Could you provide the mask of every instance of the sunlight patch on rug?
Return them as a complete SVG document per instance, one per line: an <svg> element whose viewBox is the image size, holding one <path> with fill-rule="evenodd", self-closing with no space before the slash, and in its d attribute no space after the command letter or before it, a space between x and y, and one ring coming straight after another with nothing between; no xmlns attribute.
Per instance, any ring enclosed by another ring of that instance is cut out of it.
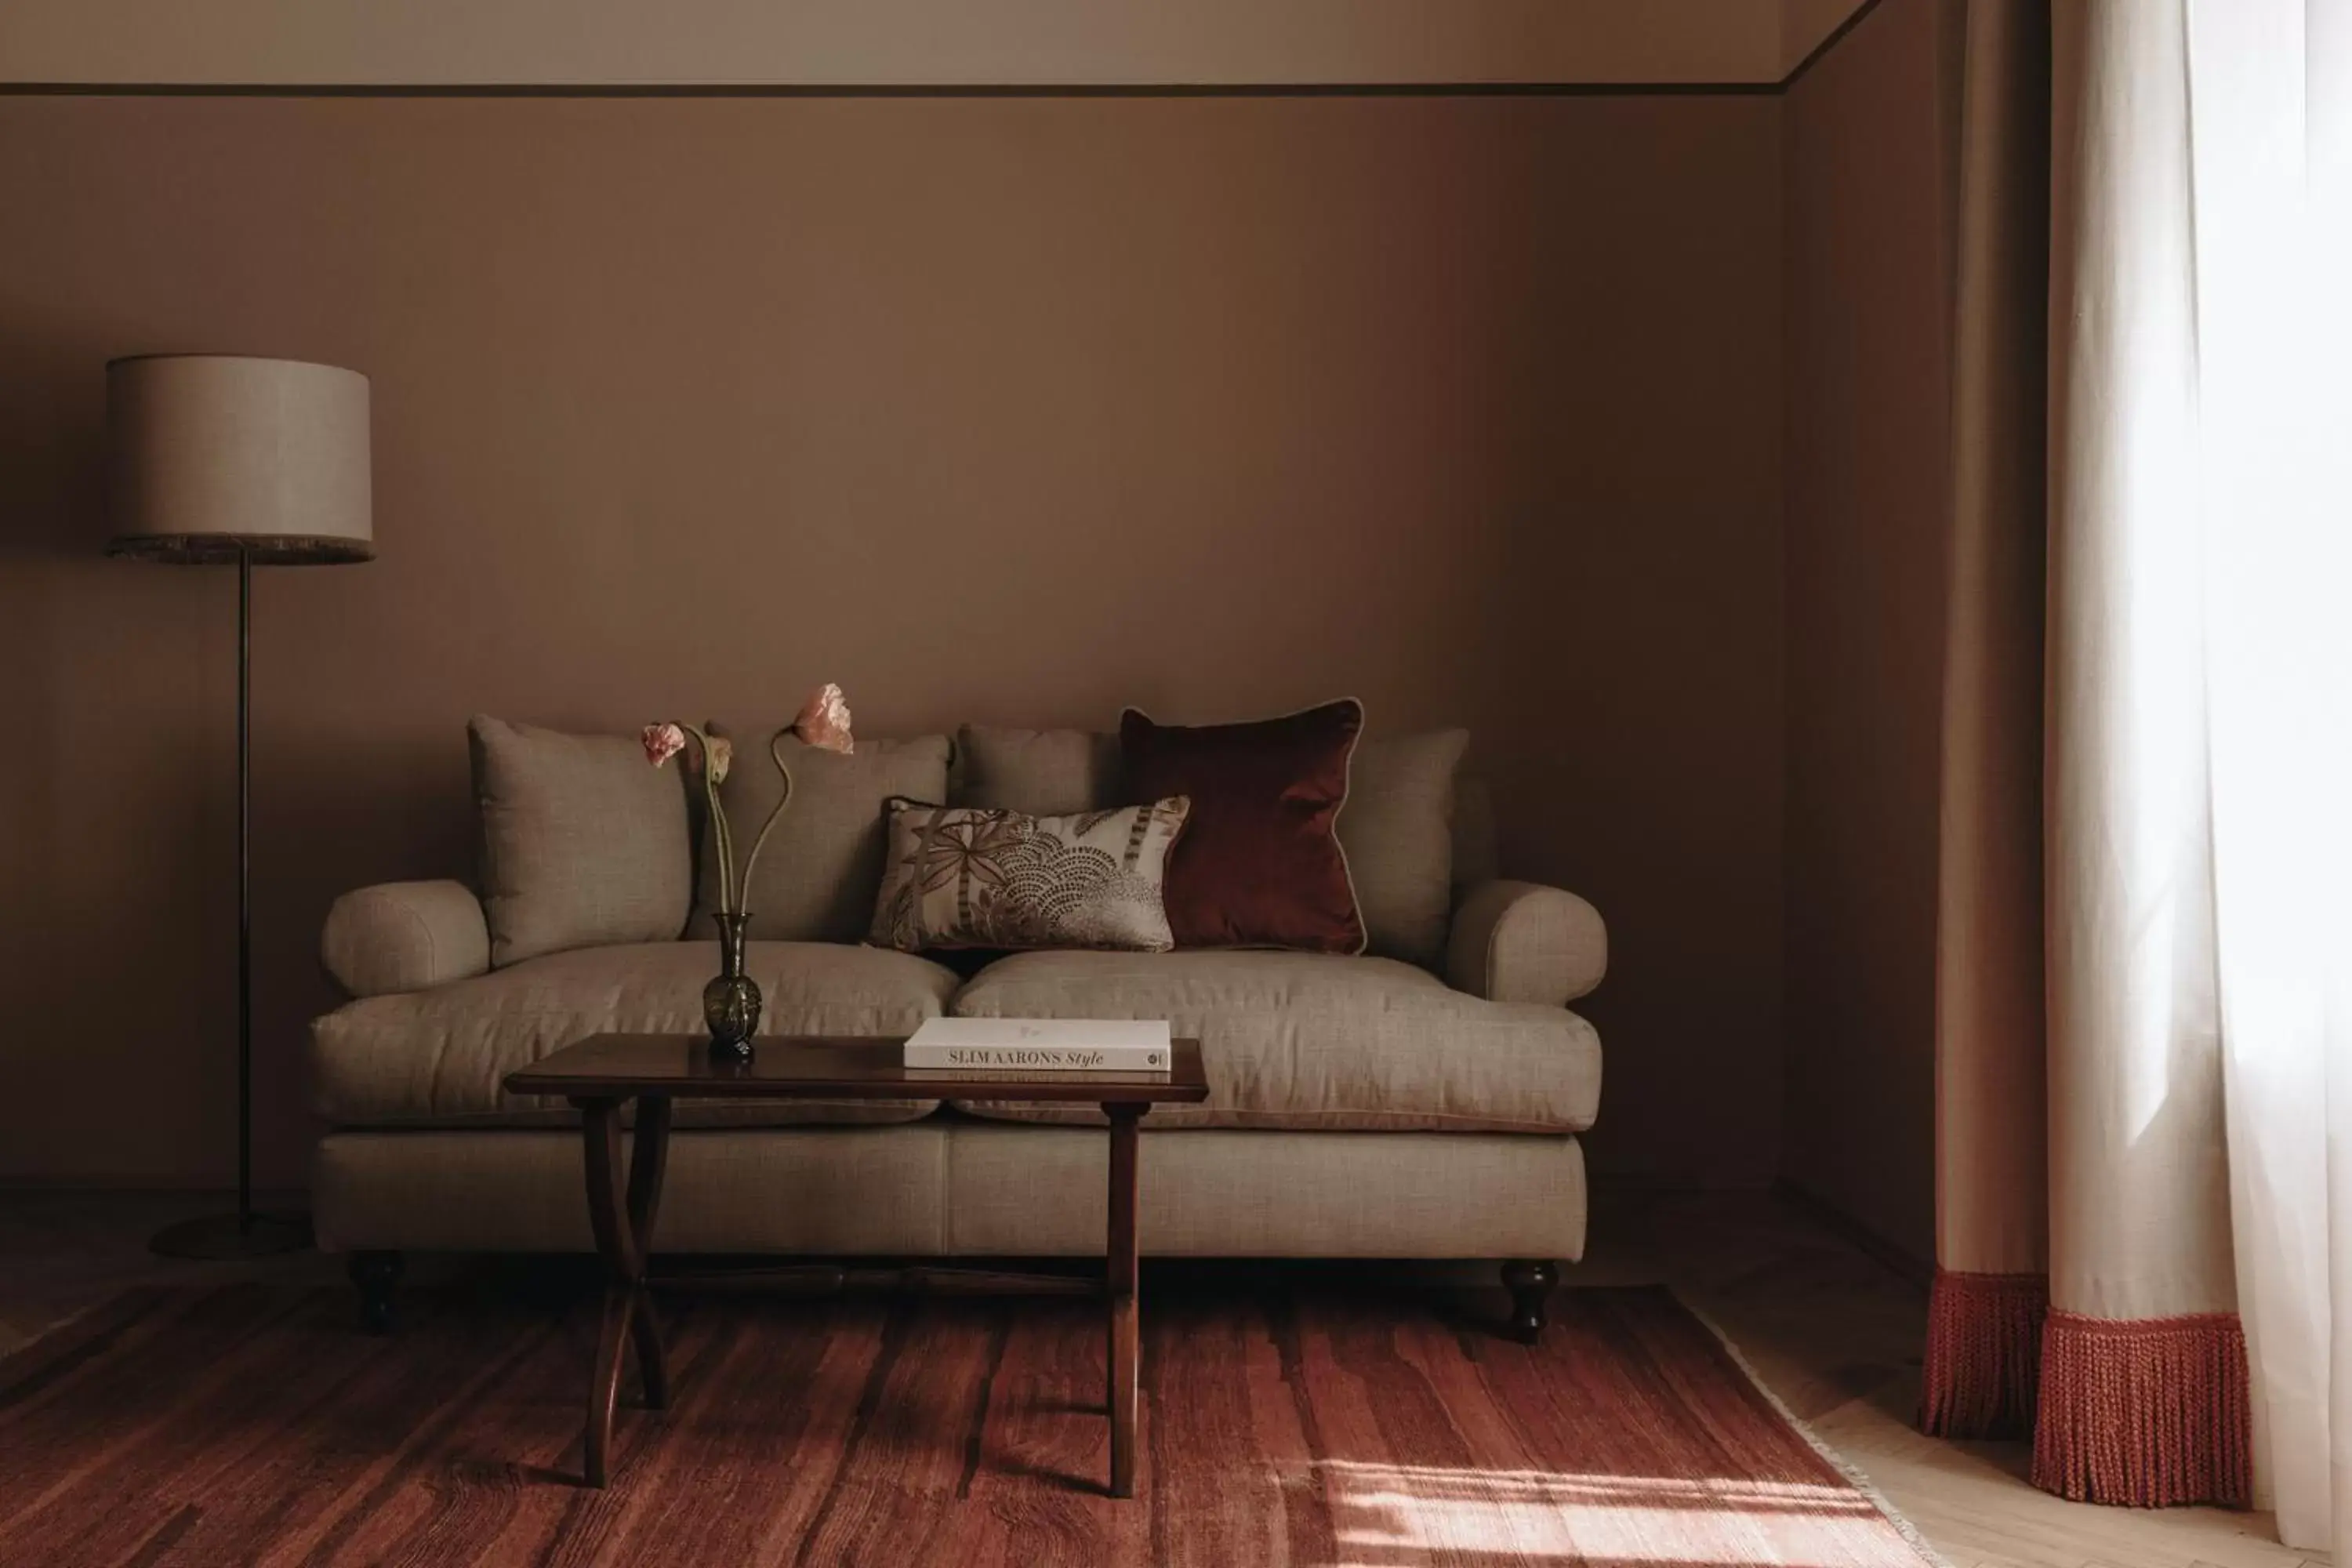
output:
<svg viewBox="0 0 2352 1568"><path fill-rule="evenodd" d="M1801 1483L1547 1473L1530 1470L1412 1467L1328 1459L1318 1465L1343 1550L1369 1549L1381 1555L1343 1559L1335 1568L1377 1568L1399 1553L1496 1552L1521 1558L1676 1563L1766 1563L1791 1567L1866 1562L1885 1542L1885 1518L1872 1502L1848 1487Z"/></svg>

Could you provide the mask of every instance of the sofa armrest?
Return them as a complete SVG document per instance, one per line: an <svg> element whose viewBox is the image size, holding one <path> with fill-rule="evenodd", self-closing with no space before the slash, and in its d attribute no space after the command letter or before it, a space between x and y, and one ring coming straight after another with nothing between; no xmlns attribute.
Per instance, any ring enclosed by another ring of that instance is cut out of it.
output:
<svg viewBox="0 0 2352 1568"><path fill-rule="evenodd" d="M328 971L350 995L362 997L424 989L486 973L489 967L489 936L482 906L472 889L452 879L380 884L343 894L330 910L321 936L321 958Z"/></svg>
<svg viewBox="0 0 2352 1568"><path fill-rule="evenodd" d="M1447 951L1446 979L1454 989L1492 1001L1560 1005L1596 988L1606 972L1607 958L1606 927L1596 909L1583 899L1558 889L1520 881L1493 880L1465 888L1454 913Z"/></svg>

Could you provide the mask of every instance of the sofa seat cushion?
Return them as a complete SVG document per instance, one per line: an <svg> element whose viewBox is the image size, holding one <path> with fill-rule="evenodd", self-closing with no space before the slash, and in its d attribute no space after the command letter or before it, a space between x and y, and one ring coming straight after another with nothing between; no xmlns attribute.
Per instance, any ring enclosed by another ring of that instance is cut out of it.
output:
<svg viewBox="0 0 2352 1568"><path fill-rule="evenodd" d="M318 1110L338 1126L526 1126L568 1124L575 1114L556 1100L503 1094L503 1077L578 1039L601 1032L698 1032L702 1026L700 991L719 968L714 942L667 942L578 950L548 955L431 990L363 998L316 1021L312 1034ZM906 1035L941 1012L959 983L952 973L920 957L860 946L752 942L746 966L766 998L761 1034ZM937 1100L680 1102L676 1114L680 1126L762 1126L910 1121L935 1110Z"/></svg>
<svg viewBox="0 0 2352 1568"><path fill-rule="evenodd" d="M1423 970L1396 960L1289 952L1180 950L1171 953L1034 952L1009 956L981 972L955 998L951 1012L963 1016L1166 1018L1177 1036L1201 1038L1213 1093L1204 1105L1160 1107L1144 1122L1148 1129L1186 1127L1563 1133L1589 1128L1597 1110L1601 1068L1598 1037L1583 1018L1558 1007L1491 1003L1456 992ZM1081 1107L973 1101L961 1107L974 1114L1024 1122L1100 1121L1099 1111Z"/></svg>

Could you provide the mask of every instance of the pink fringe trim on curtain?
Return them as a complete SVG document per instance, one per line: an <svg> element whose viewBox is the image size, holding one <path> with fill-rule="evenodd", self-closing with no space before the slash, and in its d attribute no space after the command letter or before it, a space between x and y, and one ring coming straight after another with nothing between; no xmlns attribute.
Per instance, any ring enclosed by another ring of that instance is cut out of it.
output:
<svg viewBox="0 0 2352 1568"><path fill-rule="evenodd" d="M1927 1435L1953 1438L2016 1437L2032 1430L2037 1406L2043 1321L2049 1308L2045 1275L1973 1273L1938 1269L1932 1283L1919 1425Z"/></svg>
<svg viewBox="0 0 2352 1568"><path fill-rule="evenodd" d="M2049 1315L2043 1345L2040 1410L2031 1479L2035 1486L2074 1500L2144 1507L2207 1503L2244 1506L2252 1497L2249 1365L2240 1321L2229 1313L2122 1322L2055 1311Z"/></svg>

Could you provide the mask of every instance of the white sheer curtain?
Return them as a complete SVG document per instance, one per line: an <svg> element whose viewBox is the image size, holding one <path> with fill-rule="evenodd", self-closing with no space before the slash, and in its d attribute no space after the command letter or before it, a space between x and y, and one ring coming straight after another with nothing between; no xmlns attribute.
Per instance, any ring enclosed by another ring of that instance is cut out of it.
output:
<svg viewBox="0 0 2352 1568"><path fill-rule="evenodd" d="M2260 1500L2275 1508L2282 1539L2352 1564L2352 0L2187 0L2185 53L2196 322L2195 466L2205 563L2205 676L2219 988L2238 1296L2252 1365L2255 1468Z"/></svg>

